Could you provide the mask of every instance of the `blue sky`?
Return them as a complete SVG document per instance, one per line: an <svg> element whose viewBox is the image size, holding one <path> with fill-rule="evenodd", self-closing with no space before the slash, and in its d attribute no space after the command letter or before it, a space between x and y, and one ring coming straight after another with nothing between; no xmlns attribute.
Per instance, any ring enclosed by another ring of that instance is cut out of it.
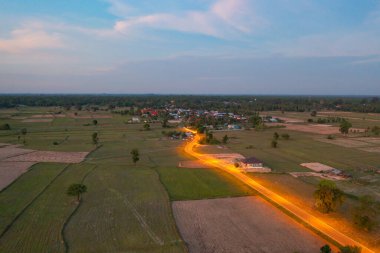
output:
<svg viewBox="0 0 380 253"><path fill-rule="evenodd" d="M30 92L35 93L181 93L200 94L204 93L225 94L359 94L380 95L380 0L322 0L316 1L304 0L144 0L0 0L0 93Z"/></svg>

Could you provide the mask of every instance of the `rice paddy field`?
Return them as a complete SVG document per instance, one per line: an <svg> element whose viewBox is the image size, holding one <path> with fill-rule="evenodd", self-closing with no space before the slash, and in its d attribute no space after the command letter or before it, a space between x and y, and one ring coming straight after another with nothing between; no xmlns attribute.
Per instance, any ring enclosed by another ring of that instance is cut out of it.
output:
<svg viewBox="0 0 380 253"><path fill-rule="evenodd" d="M173 216L172 201L211 199L258 195L254 191L231 176L213 168L178 168L179 162L193 160L181 152L182 141L169 139L163 136L161 124L151 124L151 131L143 131L143 124L128 124L129 116L123 116L102 110L96 112L82 111L66 111L62 108L32 107L21 107L17 109L0 109L0 124L9 124L12 130L0 130L0 143L11 144L26 150L64 152L88 152L86 158L78 163L67 163L37 162L0 192L0 252L178 252L188 252L187 246L179 232ZM338 186L347 193L348 199L339 212L325 217L338 226L344 224L346 232L361 241L369 241L371 246L379 247L378 233L362 233L348 223L352 209L357 203L357 197L369 194L380 200L380 153L376 152L380 145L379 137L373 136L369 137L355 136L344 137L339 135L333 140L328 140L325 135L315 133L294 131L283 128L273 128L262 131L243 131L214 132L219 140L226 134L230 137L227 145L201 147L200 151L208 153L238 153L248 157L253 156L264 161L264 165L272 169L272 174L250 174L259 182L319 215L313 208L313 193L320 179L311 177L292 178L288 172L304 172L311 171L299 164L303 163L318 162L344 171L353 176L351 181L337 181ZM351 120L355 128L377 125L379 115L343 114L356 119ZM83 182L89 190L78 204L75 198L65 195L69 184ZM270 147L274 132L290 134L290 140L279 139L277 149ZM306 119L310 117L305 113L284 113L286 118ZM135 148L140 151L140 159L135 166L132 161L130 151ZM93 145L91 134L98 132L99 144ZM22 128L27 128L27 134L21 135ZM6 146L0 144L0 154ZM12 158L10 162L16 163L17 159Z"/></svg>
<svg viewBox="0 0 380 253"><path fill-rule="evenodd" d="M165 252L187 252L187 248L177 229L172 213L171 200L181 200L253 195L254 192L233 178L221 175L215 169L194 169L184 171L177 167L179 161L190 158L179 155L178 148L182 145L181 141L173 141L162 137L160 124L151 124L151 131L142 131L142 124L127 124L129 117L117 115L104 111L95 113L86 111L68 112L57 115L61 108L27 108L0 110L0 124L8 123L12 130L0 131L0 143L14 144L27 149L45 151L76 152L89 152L84 161L75 164L55 163L37 163L0 192L0 252ZM78 204L75 198L65 195L69 184L82 182L89 189ZM140 161L134 166L129 152L134 148L140 149ZM93 132L98 132L99 142L97 146L93 144L91 136ZM25 119L51 118L52 122L25 120ZM28 133L24 136L20 134L21 128L26 128ZM95 119L99 122L96 126L91 122Z"/></svg>

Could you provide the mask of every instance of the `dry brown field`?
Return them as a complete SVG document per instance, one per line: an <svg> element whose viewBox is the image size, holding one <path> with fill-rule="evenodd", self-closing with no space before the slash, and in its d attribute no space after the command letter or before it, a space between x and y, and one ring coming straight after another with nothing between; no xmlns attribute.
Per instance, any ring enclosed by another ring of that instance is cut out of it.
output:
<svg viewBox="0 0 380 253"><path fill-rule="evenodd" d="M8 162L0 161L0 191L6 187L16 179L22 174L26 172L30 167L36 163L37 162Z"/></svg>
<svg viewBox="0 0 380 253"><path fill-rule="evenodd" d="M6 187L10 184L29 169L33 165L40 162L70 163L79 163L83 161L88 154L88 152L64 152L42 151L36 151L31 149L27 149L21 148L18 145L0 144L0 190Z"/></svg>
<svg viewBox="0 0 380 253"><path fill-rule="evenodd" d="M88 153L89 152L65 152L43 151L36 151L34 152L20 155L5 159L5 161L14 162L45 162L66 163L79 163L83 161Z"/></svg>
<svg viewBox="0 0 380 253"><path fill-rule="evenodd" d="M188 161L180 161L178 165L179 168L205 168L208 167L201 162L197 160L190 160Z"/></svg>
<svg viewBox="0 0 380 253"><path fill-rule="evenodd" d="M314 124L303 125L299 124L285 124L286 128L286 129L296 131L311 133L318 134L326 135L331 134L339 134L339 128L328 125Z"/></svg>
<svg viewBox="0 0 380 253"><path fill-rule="evenodd" d="M211 253L232 252L236 253L257 252L279 253L290 252L319 252L320 247L328 242L315 235L283 213L258 197L242 197L238 198L230 198L207 200L183 201L173 202L173 206L174 216L181 234L188 245L190 253Z"/></svg>
<svg viewBox="0 0 380 253"><path fill-rule="evenodd" d="M27 123L49 123L53 121L53 119L51 118L31 118L33 119L28 119L22 120L22 122Z"/></svg>

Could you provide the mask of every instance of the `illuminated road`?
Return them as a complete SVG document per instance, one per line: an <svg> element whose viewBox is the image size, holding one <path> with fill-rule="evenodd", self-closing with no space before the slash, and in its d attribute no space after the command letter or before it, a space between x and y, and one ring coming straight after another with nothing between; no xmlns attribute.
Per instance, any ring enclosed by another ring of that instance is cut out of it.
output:
<svg viewBox="0 0 380 253"><path fill-rule="evenodd" d="M292 203L261 185L251 178L238 170L235 166L227 163L222 160L218 160L210 155L197 153L194 149L198 144L200 137L195 131L185 128L186 131L196 134L194 138L185 145L184 150L186 153L198 159L204 163L211 166L216 167L232 175L254 189L266 198L295 216L304 223L310 225L314 230L318 231L343 246L348 245L355 245L362 248L362 253L374 253L374 252L351 238L338 231L321 220L306 212Z"/></svg>

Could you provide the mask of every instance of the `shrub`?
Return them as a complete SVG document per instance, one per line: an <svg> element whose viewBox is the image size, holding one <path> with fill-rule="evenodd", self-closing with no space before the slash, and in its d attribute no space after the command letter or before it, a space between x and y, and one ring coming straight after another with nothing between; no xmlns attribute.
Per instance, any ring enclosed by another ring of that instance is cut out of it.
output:
<svg viewBox="0 0 380 253"><path fill-rule="evenodd" d="M284 134L282 134L281 137L285 140L289 140L290 139L290 135L286 133Z"/></svg>
<svg viewBox="0 0 380 253"><path fill-rule="evenodd" d="M0 125L0 130L11 130L11 128L9 124L7 123Z"/></svg>
<svg viewBox="0 0 380 253"><path fill-rule="evenodd" d="M374 135L380 135L380 127L378 126L374 126L374 128L373 126L371 130Z"/></svg>
<svg viewBox="0 0 380 253"><path fill-rule="evenodd" d="M361 253L361 248L357 246L345 246L340 248L340 252L338 253Z"/></svg>

